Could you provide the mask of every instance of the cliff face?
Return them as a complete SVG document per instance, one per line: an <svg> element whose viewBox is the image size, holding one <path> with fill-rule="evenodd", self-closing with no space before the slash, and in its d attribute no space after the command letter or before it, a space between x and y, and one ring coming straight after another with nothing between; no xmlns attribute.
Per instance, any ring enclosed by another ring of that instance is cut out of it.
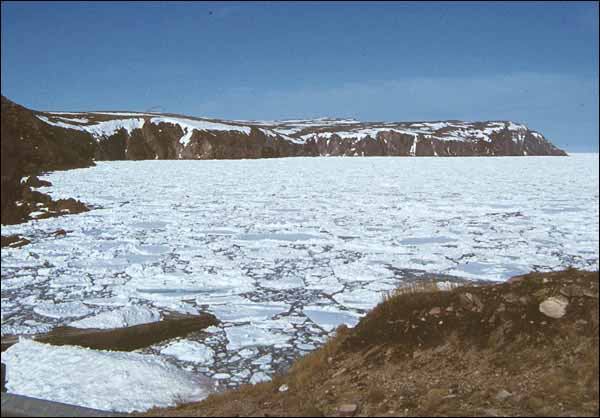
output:
<svg viewBox="0 0 600 418"><path fill-rule="evenodd" d="M130 131L120 130L109 136L103 137L98 140L96 155L96 160L137 160L160 159L237 159L282 157L306 155L301 145L266 135L258 129L251 129L248 134L234 130L216 133L209 131L194 130L189 136L189 142L183 144L180 139L187 134L179 125L161 122L157 124L145 123L143 127Z"/></svg>
<svg viewBox="0 0 600 418"><path fill-rule="evenodd" d="M95 159L99 160L180 159L229 159L304 156L513 156L540 155L567 155L538 133L522 125L507 121L473 122L456 121L384 123L337 119L296 120L288 121L228 121L194 118L164 114L103 112L82 113L36 113L39 119L49 125L88 134L96 143Z"/></svg>

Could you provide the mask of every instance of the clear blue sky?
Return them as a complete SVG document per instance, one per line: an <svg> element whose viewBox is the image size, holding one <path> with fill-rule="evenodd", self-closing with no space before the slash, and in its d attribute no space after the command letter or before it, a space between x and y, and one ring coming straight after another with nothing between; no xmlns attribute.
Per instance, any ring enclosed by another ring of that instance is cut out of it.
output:
<svg viewBox="0 0 600 418"><path fill-rule="evenodd" d="M1 89L4 95L28 107L43 110L155 110L229 119L263 119L324 116L354 117L365 120L512 119L540 131L558 145L572 151L598 151L598 2L540 3L295 3L291 2L273 3L136 3L31 3L2 1Z"/></svg>

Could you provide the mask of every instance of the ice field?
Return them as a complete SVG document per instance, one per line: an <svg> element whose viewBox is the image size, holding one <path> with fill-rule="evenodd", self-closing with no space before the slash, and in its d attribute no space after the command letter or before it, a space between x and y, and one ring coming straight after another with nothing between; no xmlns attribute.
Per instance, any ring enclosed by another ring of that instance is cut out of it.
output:
<svg viewBox="0 0 600 418"><path fill-rule="evenodd" d="M2 227L2 235L21 233L33 242L20 249L3 248L1 259L2 334L34 334L62 324L85 328L111 328L156 321L170 312L190 313L211 312L221 320L221 325L183 340L169 341L140 352L187 370L198 372L225 387L264 380L304 353L314 350L339 324L355 325L362 315L381 301L384 294L400 285L434 273L440 280L465 279L501 280L533 270L550 270L572 266L595 271L599 266L599 183L597 154L575 154L568 157L338 158L295 158L263 160L99 162L96 167L52 173L43 177L54 185L43 190L56 198L75 197L93 208L87 213ZM48 236L60 227L68 232L64 238Z"/></svg>

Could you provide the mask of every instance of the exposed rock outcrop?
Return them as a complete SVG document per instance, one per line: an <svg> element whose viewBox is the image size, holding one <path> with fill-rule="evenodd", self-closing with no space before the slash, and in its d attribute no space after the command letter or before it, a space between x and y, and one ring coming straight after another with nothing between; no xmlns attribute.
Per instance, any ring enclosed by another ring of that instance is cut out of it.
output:
<svg viewBox="0 0 600 418"><path fill-rule="evenodd" d="M37 118L35 112L14 103L2 96L1 103L1 224L7 224L21 222L28 214L25 206L17 207L17 202L23 200L25 193L31 192L30 185L21 181L23 177L38 174L45 171L68 169L89 166L93 164L96 143L92 136L84 132L50 125Z"/></svg>
<svg viewBox="0 0 600 418"><path fill-rule="evenodd" d="M335 119L280 121L228 121L196 118L167 114L97 112L60 114L46 112L37 114L38 118L48 124L89 134L97 143L95 155L97 160L184 159L243 159L306 156L515 156L538 155L567 155L564 151L555 147L539 133L509 121L469 122L454 121L434 122L410 122L388 123Z"/></svg>

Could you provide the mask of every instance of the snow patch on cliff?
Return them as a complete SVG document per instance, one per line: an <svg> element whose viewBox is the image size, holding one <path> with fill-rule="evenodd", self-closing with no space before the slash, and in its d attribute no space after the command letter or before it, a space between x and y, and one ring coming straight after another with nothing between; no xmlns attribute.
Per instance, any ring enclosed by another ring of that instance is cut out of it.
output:
<svg viewBox="0 0 600 418"><path fill-rule="evenodd" d="M37 118L50 125L59 127L87 132L97 139L104 138L111 136L118 132L119 130L124 129L130 134L135 129L141 129L144 125L145 121L143 118L117 119L99 122L92 125L77 125L60 121L52 121L47 117L36 114ZM69 119L62 117L59 119L77 122L79 118Z"/></svg>
<svg viewBox="0 0 600 418"><path fill-rule="evenodd" d="M192 137L194 130L203 131L237 131L249 135L251 131L251 128L247 126L241 126L221 123L199 120L195 120L182 118L168 117L161 117L153 117L150 122L154 124L166 123L180 126L184 132L184 134L179 141L183 146L188 145Z"/></svg>

